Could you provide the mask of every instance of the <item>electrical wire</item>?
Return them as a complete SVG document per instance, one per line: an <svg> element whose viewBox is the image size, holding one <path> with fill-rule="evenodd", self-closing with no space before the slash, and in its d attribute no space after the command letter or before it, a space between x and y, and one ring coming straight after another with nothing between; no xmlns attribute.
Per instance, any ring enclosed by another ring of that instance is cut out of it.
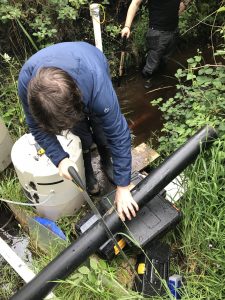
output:
<svg viewBox="0 0 225 300"><path fill-rule="evenodd" d="M91 15L94 20L98 23L100 24L104 24L105 20L106 20L106 16L105 9L103 5L99 4L99 8L103 11L103 20L101 21L97 20L99 19L95 17L94 12L93 14L94 9L92 9ZM100 13L100 10L99 11Z"/></svg>
<svg viewBox="0 0 225 300"><path fill-rule="evenodd" d="M7 203L19 205L26 206L32 206L30 207L36 206L34 207L39 206L45 204L46 202L50 200L54 193L55 193L54 190L51 190L49 195L48 196L44 201L37 203L26 203L13 201L6 199L0 198L0 201Z"/></svg>

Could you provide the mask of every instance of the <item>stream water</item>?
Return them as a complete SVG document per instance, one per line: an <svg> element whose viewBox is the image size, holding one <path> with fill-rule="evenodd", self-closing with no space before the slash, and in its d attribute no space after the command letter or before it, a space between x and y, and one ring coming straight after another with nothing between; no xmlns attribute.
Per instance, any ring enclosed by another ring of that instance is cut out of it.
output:
<svg viewBox="0 0 225 300"><path fill-rule="evenodd" d="M128 76L124 76L121 87L116 87L116 91L118 96L122 111L125 115L134 138L133 143L135 146L152 138L154 146L154 140L155 132L159 132L163 124L162 114L157 108L152 106L150 102L153 100L161 97L165 100L175 96L177 80L174 75L178 68L186 68L187 64L187 59L197 54L197 48L194 44L192 47L187 47L184 49L179 48L170 59L164 70L160 70L156 75L153 81L153 86L149 89L144 89L144 80L141 75L141 71L140 71ZM205 47L202 52L205 62L210 63L212 60L212 51L211 47Z"/></svg>

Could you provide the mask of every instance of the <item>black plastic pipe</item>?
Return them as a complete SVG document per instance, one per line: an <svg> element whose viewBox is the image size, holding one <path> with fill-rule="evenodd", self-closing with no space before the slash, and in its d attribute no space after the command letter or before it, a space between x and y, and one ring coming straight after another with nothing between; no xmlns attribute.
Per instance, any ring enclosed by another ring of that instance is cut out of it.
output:
<svg viewBox="0 0 225 300"><path fill-rule="evenodd" d="M68 247L43 269L37 276L18 291L10 300L39 300L44 298L57 284L56 280L64 279L68 276L78 267L106 241L108 237L100 221L99 221ZM152 172L132 190L133 196L140 208L155 196L190 164L196 159L201 150L208 148L217 136L216 132L212 127L206 126L198 132L170 156L158 167ZM122 223L115 211L112 212L112 213L104 217L105 222L112 233L116 233L119 229L121 232Z"/></svg>

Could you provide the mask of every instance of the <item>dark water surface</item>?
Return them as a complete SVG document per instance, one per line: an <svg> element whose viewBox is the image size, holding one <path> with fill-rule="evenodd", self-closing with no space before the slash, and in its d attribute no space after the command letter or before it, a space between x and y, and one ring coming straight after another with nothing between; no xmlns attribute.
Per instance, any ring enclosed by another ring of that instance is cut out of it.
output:
<svg viewBox="0 0 225 300"><path fill-rule="evenodd" d="M175 95L177 80L174 75L178 68L187 68L187 59L197 54L197 49L196 45L191 45L191 47L186 47L184 50L178 49L177 50L168 62L167 66L156 74L153 81L153 86L148 89L144 89L144 80L141 75L141 71L137 71L132 75L127 75L122 78L122 83L120 87L114 85L118 96L122 111L125 115L132 133L135 136L133 142L135 146L152 138L154 143L154 133L160 131L163 125L163 121L161 112L157 108L152 106L150 102L153 100L161 97L166 100ZM205 47L201 50L205 61L208 63L212 62L212 52L211 47Z"/></svg>
<svg viewBox="0 0 225 300"><path fill-rule="evenodd" d="M134 138L133 142L134 146L147 141L148 139L153 137L154 133L162 128L162 123L161 112L155 107L151 105L150 101L157 98L162 97L162 91L152 91L156 89L160 89L160 82L156 81L153 87L148 90L144 89L144 81L139 72L133 76L129 78L124 82L122 87L117 88L117 93L120 103L122 111L125 115ZM169 93L172 95L174 94L174 88L172 85L172 88L164 89L164 96ZM168 86L168 81L164 83Z"/></svg>

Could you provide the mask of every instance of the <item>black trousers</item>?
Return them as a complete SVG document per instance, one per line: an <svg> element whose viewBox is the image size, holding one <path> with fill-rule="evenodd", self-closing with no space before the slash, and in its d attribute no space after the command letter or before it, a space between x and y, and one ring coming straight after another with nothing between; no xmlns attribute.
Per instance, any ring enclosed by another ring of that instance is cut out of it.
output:
<svg viewBox="0 0 225 300"><path fill-rule="evenodd" d="M85 118L77 123L71 131L76 135L80 137L83 151L89 150L93 142L95 142L98 147L105 146L107 146L108 143L101 125L101 123L98 117L92 115L90 116L85 116Z"/></svg>
<svg viewBox="0 0 225 300"><path fill-rule="evenodd" d="M148 53L147 56L146 63L143 69L143 72L149 74L147 75L152 75L159 68L161 64L166 64L168 59L172 54L175 49L178 40L179 34L178 28L174 31L163 31L151 28L149 28L146 38L147 40Z"/></svg>

